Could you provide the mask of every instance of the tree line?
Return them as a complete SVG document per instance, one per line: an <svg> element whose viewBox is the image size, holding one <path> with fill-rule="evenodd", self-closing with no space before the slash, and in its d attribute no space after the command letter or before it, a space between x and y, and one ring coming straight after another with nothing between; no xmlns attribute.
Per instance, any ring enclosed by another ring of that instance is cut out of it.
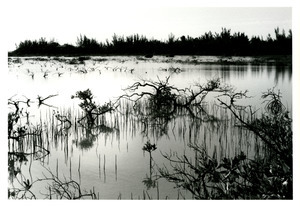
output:
<svg viewBox="0 0 300 207"><path fill-rule="evenodd" d="M153 39L147 39L146 36L135 34L125 37L114 34L111 41L99 42L93 38L89 38L85 35L81 35L77 38L76 45L66 44L61 45L54 40L47 41L45 37L38 40L26 40L20 43L14 51L8 53L9 56L58 56L62 55L66 56L83 55L150 55L167 55L171 56L176 55L230 55L243 56L247 55L251 56L258 55L288 55L292 54L292 32L290 29L287 35L283 29L281 32L278 27L274 29L275 35L273 39L270 34L265 38L253 35L250 39L245 33L238 32L232 33L230 29L222 28L220 33L207 32L200 36L195 38L188 36L182 36L177 39L173 33L169 34L168 39L164 41Z"/></svg>

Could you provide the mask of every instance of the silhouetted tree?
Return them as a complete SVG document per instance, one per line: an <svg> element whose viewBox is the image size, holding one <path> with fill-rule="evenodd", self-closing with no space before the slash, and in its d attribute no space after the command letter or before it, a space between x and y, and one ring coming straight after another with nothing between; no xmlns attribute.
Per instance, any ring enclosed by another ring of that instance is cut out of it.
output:
<svg viewBox="0 0 300 207"><path fill-rule="evenodd" d="M41 38L38 40L26 40L20 43L15 51L8 53L12 56L39 55L108 55L112 54L123 55L144 55L148 54L165 55L222 55L288 55L292 54L292 32L290 29L288 35L277 27L274 31L275 33L275 38L273 39L269 33L265 41L260 37L253 37L249 40L248 36L244 33L238 32L232 35L230 29L222 28L221 32L214 34L210 31L199 37L193 38L189 36L181 36L180 38L176 38L174 34L170 33L167 40L165 42L153 39L148 40L144 35L135 34L125 37L114 34L112 37L112 41L106 40L104 43L95 41L97 40L81 34L77 39L76 46L66 44L61 46L53 40L48 42L45 38Z"/></svg>

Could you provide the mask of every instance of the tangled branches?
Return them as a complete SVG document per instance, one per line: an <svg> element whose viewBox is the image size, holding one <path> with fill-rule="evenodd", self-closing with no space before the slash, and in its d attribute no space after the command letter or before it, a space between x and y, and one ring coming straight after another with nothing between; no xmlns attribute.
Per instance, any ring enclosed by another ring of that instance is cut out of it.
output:
<svg viewBox="0 0 300 207"><path fill-rule="evenodd" d="M267 112L271 113L269 114L277 115L284 112L286 110L285 106L281 103L281 94L279 90L278 93L275 93L274 91L274 87L272 90L270 89L266 92L263 93L262 98L268 100L265 100L266 104L265 108ZM268 98L270 99L267 99Z"/></svg>
<svg viewBox="0 0 300 207"><path fill-rule="evenodd" d="M46 182L46 192L41 193L44 197L44 199L60 199L75 200L82 199L86 197L93 199L97 199L96 195L93 189L89 191L91 192L82 191L80 184L74 180L62 180L57 176L54 175L50 170L51 169L46 169L50 176L43 175L44 177L31 182L27 179L19 184L22 186L18 188L12 188L8 190L8 198L15 199L37 199L33 189L36 183L41 182Z"/></svg>
<svg viewBox="0 0 300 207"><path fill-rule="evenodd" d="M109 102L99 106L97 105L96 104L93 99L94 98L92 93L89 88L88 90L80 91L76 92L76 94L75 96L71 96L72 100L73 98L77 98L81 100L82 101L79 105L84 111L85 112L85 116L81 118L78 122L79 124L82 120L87 119L88 126L90 126L94 125L96 118L101 115L104 115L105 113L114 111L118 106L116 106L111 102Z"/></svg>
<svg viewBox="0 0 300 207"><path fill-rule="evenodd" d="M206 119L203 116L209 117L203 106L206 98L209 93L218 92L218 93L223 92L230 90L227 86L222 86L219 78L210 80L205 84L196 84L193 89L191 88L180 89L170 85L169 80L170 76L163 81L158 78L158 81L151 81L142 80L141 82L137 82L130 86L125 89L130 94L125 94L119 97L119 99L124 98L134 102L134 109L140 109L139 114L141 114L141 100L145 98L145 102L143 102L144 108L147 111L149 111L148 116L159 117L170 117L176 113L178 108L185 109L194 117Z"/></svg>
<svg viewBox="0 0 300 207"><path fill-rule="evenodd" d="M247 98L246 92L242 93L224 94L219 97L224 96L230 97L230 103L226 102L219 98L218 99L221 105L230 110L232 113L239 121L243 127L251 131L261 139L266 145L269 150L270 155L277 157L287 165L292 170L292 119L288 116L289 112L285 110L280 98L280 93L275 93L273 88L273 90L269 90L262 95L262 99L270 98L262 102L266 103L265 108L266 112L262 114L261 118L253 118L254 113L252 111L249 105L249 114L250 120L247 120L239 114L239 110L245 110L245 108L241 108L234 104L237 98Z"/></svg>
<svg viewBox="0 0 300 207"><path fill-rule="evenodd" d="M152 109L165 110L167 106L168 107L173 104L175 105L176 103L176 94L175 92L179 93L181 90L169 85L169 80L170 76L168 77L167 77L165 81L163 81L158 78L158 81L150 81L142 80L142 82L136 82L132 85L126 88L125 91L128 91L132 93L130 95L126 94L119 97L119 99L124 98L129 99L127 100L135 101L136 105L141 98L148 96L149 100L150 106ZM138 89L145 89L141 92L136 92L140 90ZM136 99L133 98L136 97ZM149 92L147 91L150 90Z"/></svg>
<svg viewBox="0 0 300 207"><path fill-rule="evenodd" d="M236 104L237 99L242 99L247 98L247 91L235 93L232 91L217 96L220 105L231 111L235 118L240 122L241 126L253 133L261 140L265 148L264 157L257 156L252 159L247 158L243 152L232 158L224 158L218 162L214 155L211 157L207 155L206 149L194 144L189 146L195 151L195 158L188 159L185 155L181 157L177 156L175 159L167 154L163 156L170 161L172 172L165 168L160 168L159 171L162 177L182 188L186 189L192 193L196 199L293 199L293 177L292 134L292 120L283 106L280 99L280 93L275 93L274 90L269 90L261 96L263 99L270 98L262 103L266 103L266 112L263 113L260 118L255 118L250 106L241 107ZM249 116L242 116L248 113ZM230 99L224 100L224 97Z"/></svg>
<svg viewBox="0 0 300 207"><path fill-rule="evenodd" d="M207 153L205 149L200 146L194 145L189 146L197 153L197 157L193 160L187 158L185 155L180 157L178 156L174 157L167 155L163 155L166 159L170 161L172 167L172 171L170 171L165 167L159 169L160 175L169 181L175 183L177 187L185 189L191 192L196 199L291 199L292 195L291 186L291 180L286 177L280 177L280 166L274 166L271 170L267 167L270 163L266 162L262 159L251 160L247 158L243 152L237 155L233 158L224 158L218 162L215 156L210 157Z"/></svg>

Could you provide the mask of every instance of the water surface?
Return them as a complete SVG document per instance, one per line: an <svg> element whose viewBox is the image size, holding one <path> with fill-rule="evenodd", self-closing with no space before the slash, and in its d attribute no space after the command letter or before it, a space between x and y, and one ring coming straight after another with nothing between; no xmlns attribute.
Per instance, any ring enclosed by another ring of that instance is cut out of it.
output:
<svg viewBox="0 0 300 207"><path fill-rule="evenodd" d="M225 124L211 122L205 123L192 119L188 116L180 116L173 118L165 125L155 125L149 121L142 120L135 116L123 112L127 105L123 103L115 113L109 113L102 117L102 122L107 128L88 130L79 126L76 122L82 115L82 110L78 105L81 101L71 98L77 91L90 89L94 95L94 99L97 104L103 104L109 101L114 101L121 95L125 93L123 89L138 81L145 80L158 81L170 76L169 83L179 88L188 88L197 84L204 84L212 78L220 78L222 83L230 84L238 91L248 90L248 95L252 97L240 104L251 105L262 114L263 108L261 94L269 89L274 88L282 93L283 104L292 112L292 73L291 66L271 64L253 64L250 57L233 57L234 64L222 63L218 62L219 57L176 56L172 58L154 56L151 60L140 57L113 56L111 57L93 57L80 63L70 64L66 62L73 58L19 58L19 62L13 57L9 62L8 82L10 82L9 97L15 100L25 100L29 97L32 101L30 107L22 106L30 116L30 123L28 127L40 126L43 130L42 144L51 153L41 160L35 160L33 156L29 157L26 165L22 164L21 168L25 178L33 181L44 176L46 172L45 167L62 176L73 179L80 183L83 189L95 189L99 194L99 199L191 199L192 195L161 178L153 188L148 188L142 181L150 177L149 154L141 149L148 140L157 145L157 149L152 154L155 165L152 171L152 177L158 174L157 168L170 164L161 154L184 155L193 158L195 154L188 148L188 143L195 143L205 146L210 153L217 152L219 158L225 156L232 156L242 150L252 157L257 152L255 139L252 134L234 126L236 122L228 112L214 106L215 96L208 97L209 110L227 120ZM73 124L69 129L63 128L55 118L56 113L67 115ZM43 184L37 182L32 189L40 198L45 198L40 192L45 190ZM48 105L38 106L37 96L46 97L50 95L57 95L45 101ZM29 138L24 139L24 151L30 152L32 148L32 142ZM18 180L14 179L8 186L19 186ZM244 64L239 64L242 58Z"/></svg>

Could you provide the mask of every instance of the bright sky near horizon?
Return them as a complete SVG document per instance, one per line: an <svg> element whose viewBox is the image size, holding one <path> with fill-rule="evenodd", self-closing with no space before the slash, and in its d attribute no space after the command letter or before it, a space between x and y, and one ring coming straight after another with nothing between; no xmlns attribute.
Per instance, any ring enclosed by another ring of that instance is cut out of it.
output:
<svg viewBox="0 0 300 207"><path fill-rule="evenodd" d="M35 1L31 0L23 1L16 1L12 0L7 3L6 8L9 15L7 18L7 46L9 51L16 49L16 45L25 40L34 40L44 37L48 40L53 39L61 44L67 43L71 44L75 44L77 37L81 34L85 35L90 38L94 38L99 41L111 40L114 33L126 36L136 33L144 35L148 38L152 38L160 40L166 40L171 32L177 37L184 35L188 35L192 37L196 37L200 36L206 32L210 31L219 33L222 27L231 29L232 33L237 32L244 32L248 37L257 36L261 36L265 39L269 33L274 37L274 29L278 27L287 31L292 28L292 7L254 7L204 7L199 5L193 6L190 4L180 5L174 4L156 4L154 0L148 2L141 5L134 1L111 1L111 3L100 1L84 0L86 1Z"/></svg>

